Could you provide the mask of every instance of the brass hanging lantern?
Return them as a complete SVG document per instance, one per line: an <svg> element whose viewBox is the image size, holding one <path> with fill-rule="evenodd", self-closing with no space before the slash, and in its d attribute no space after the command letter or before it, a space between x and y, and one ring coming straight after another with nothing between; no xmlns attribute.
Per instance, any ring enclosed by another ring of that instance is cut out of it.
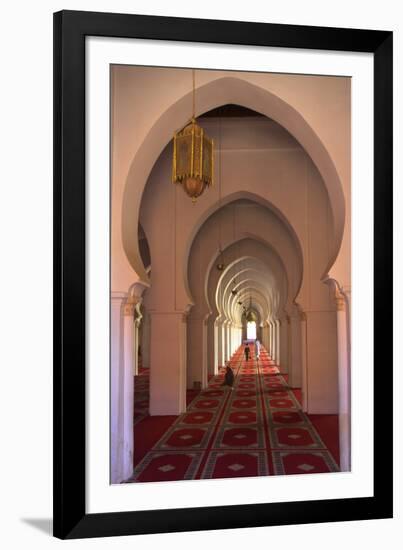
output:
<svg viewBox="0 0 403 550"><path fill-rule="evenodd" d="M194 203L205 189L213 184L213 140L206 135L203 129L196 123L195 114L195 76L193 71L193 114L189 123L181 130L175 133L173 139L173 159L172 182L181 184L184 190Z"/></svg>

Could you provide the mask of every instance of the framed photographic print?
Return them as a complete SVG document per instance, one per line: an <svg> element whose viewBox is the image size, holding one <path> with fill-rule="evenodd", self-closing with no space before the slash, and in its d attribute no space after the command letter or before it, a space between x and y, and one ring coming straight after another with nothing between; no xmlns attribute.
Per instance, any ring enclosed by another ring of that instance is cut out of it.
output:
<svg viewBox="0 0 403 550"><path fill-rule="evenodd" d="M54 14L54 277L55 283L54 386L54 536L72 538L381 518L392 517L392 89L392 32L65 11Z"/></svg>

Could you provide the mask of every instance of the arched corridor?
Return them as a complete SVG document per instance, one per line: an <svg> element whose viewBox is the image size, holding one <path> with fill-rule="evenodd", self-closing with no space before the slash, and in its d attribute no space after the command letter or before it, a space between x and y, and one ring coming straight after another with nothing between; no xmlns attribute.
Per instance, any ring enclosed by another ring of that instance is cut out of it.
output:
<svg viewBox="0 0 403 550"><path fill-rule="evenodd" d="M213 142L211 165L213 183L193 203L173 176L178 146L172 138L187 122L189 70L129 67L112 68L113 125L111 319L111 482L142 481L345 471L350 470L350 215L349 148L335 145L328 135L329 124L348 142L350 86L346 79L274 75L198 70L194 122ZM132 99L138 82L153 83L153 93L143 100L147 108L147 118ZM235 377L233 389L222 385L229 364ZM245 357L246 343L252 352L249 361ZM323 125L318 114L326 115L327 125ZM162 103L159 90L167 90ZM297 83L299 94L291 93Z"/></svg>

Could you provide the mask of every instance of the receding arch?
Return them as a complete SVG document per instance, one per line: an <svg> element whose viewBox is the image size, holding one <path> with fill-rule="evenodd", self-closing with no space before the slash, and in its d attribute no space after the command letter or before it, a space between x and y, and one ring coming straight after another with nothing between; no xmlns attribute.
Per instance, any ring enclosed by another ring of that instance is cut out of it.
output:
<svg viewBox="0 0 403 550"><path fill-rule="evenodd" d="M193 226L192 231L189 235L188 241L183 260L184 281L185 287L189 297L191 297L191 293L189 289L188 276L188 271L189 256L192 245L198 233L209 218L223 208L237 201L246 200L259 205L271 211L275 216L285 227L295 245L302 267L303 263L303 256L302 247L295 229L282 212L277 209L274 205L263 197L249 191L243 191L229 194L215 202L206 209L196 221ZM232 243L225 243L224 249Z"/></svg>
<svg viewBox="0 0 403 550"><path fill-rule="evenodd" d="M232 204L243 199L267 209L271 213L281 229L289 240L295 255L295 261L297 269L294 273L298 273L298 282L293 299L297 295L302 285L303 277L303 266L304 262L302 248L301 244L295 230L285 216L274 207L269 201L262 197L250 192L245 191L228 194L220 201L216 201L206 209L193 225L193 229L188 238L187 245L183 259L183 269L184 285L190 305L194 302L189 282L189 273L188 269L190 261L190 255L194 241L210 218ZM223 241L222 246L224 254L233 245L240 242L245 239L250 239L254 241L259 242L275 253L277 259L283 265L287 283L289 283L289 274L284 265L280 254L266 238L251 231L243 233L242 237ZM212 267L216 262L220 253L215 249L207 265L206 274L210 273ZM205 283L205 291L207 297L208 275L206 276ZM208 296L207 303L209 303Z"/></svg>
<svg viewBox="0 0 403 550"><path fill-rule="evenodd" d="M259 235L249 235L242 239L238 242L232 243L224 250L229 254L234 253L235 255L234 259L230 258L230 262L223 274L221 276L218 271L213 268L216 258L215 254L206 271L206 288L207 290L206 299L208 310L213 317L219 314L216 305L216 290L220 282L221 277L225 277L226 273L230 273L230 279L233 276L231 271L236 264L244 262L248 257L247 255L236 256L239 250L238 243L242 248L244 241L248 247L253 244L260 248L260 257L253 258L249 257L249 262L253 261L252 266L257 262L264 264L263 255L271 261L272 268L278 271L277 279L282 281L284 288L283 292L285 300L281 302L283 308L287 307L291 307L298 291L289 288L289 277L287 273L287 269L278 253L272 247L269 242ZM295 262L294 271L298 270L300 273L299 277L302 278L302 266ZM244 266L243 270L249 272L251 263L249 266Z"/></svg>

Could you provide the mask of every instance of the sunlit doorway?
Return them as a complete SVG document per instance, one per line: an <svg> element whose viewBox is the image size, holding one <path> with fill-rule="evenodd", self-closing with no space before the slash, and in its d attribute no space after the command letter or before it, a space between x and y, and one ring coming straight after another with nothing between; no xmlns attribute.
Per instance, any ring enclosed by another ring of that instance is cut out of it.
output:
<svg viewBox="0 0 403 550"><path fill-rule="evenodd" d="M247 323L247 340L256 340L256 322L254 321L252 321Z"/></svg>

